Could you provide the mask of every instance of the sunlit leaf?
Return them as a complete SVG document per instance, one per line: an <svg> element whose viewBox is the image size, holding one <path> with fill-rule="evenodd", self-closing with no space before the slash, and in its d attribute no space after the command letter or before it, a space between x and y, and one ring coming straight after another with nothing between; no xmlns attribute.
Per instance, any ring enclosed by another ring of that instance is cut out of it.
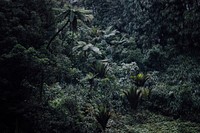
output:
<svg viewBox="0 0 200 133"><path fill-rule="evenodd" d="M87 45L83 47L83 51L85 51L89 49L89 48L93 46L93 45L89 43L88 45L87 43Z"/></svg>
<svg viewBox="0 0 200 133"><path fill-rule="evenodd" d="M99 48L98 48L94 46L89 48L91 48L91 50L100 55L102 54Z"/></svg>

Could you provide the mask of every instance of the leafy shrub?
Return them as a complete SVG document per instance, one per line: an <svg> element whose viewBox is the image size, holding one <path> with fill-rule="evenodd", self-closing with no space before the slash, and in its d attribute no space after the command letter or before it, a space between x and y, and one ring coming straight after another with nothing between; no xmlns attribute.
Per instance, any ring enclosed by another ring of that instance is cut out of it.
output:
<svg viewBox="0 0 200 133"><path fill-rule="evenodd" d="M163 70L165 66L163 66L167 63L166 56L162 49L158 44L157 46L155 46L146 53L144 58L143 61L143 62L148 69L153 70Z"/></svg>
<svg viewBox="0 0 200 133"><path fill-rule="evenodd" d="M186 84L174 86L170 86L165 84L158 84L155 89L152 90L150 98L150 104L151 102L150 109L151 109L155 111L159 111L166 115L171 115L175 117L176 118L180 117L186 119L197 121L198 121L200 113L198 109L200 107L198 103L199 101L198 95L194 95L196 94L191 90L193 90L191 87L186 85Z"/></svg>

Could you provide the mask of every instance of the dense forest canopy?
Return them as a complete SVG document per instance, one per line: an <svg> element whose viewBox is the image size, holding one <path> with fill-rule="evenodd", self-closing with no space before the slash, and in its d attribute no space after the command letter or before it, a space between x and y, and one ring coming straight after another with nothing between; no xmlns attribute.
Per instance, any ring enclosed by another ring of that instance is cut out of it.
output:
<svg viewBox="0 0 200 133"><path fill-rule="evenodd" d="M176 133L181 132L190 132L195 133L200 132L199 124L200 120L200 43L200 0L194 0L76 0L0 0L0 102L1 106L0 111L0 132L9 133L83 133L91 133L106 132L110 133L137 132L141 133L170 132Z"/></svg>
<svg viewBox="0 0 200 133"><path fill-rule="evenodd" d="M141 0L127 0L105 1L100 0L98 1L90 0L86 0L85 4L89 5L89 8L94 10L96 23L105 26L107 26L111 24L115 26L119 31L130 33L128 34L134 33L139 44L141 45L150 46L154 45L159 44L163 46L175 44L181 49L196 47L200 48L198 47L199 38L199 5L200 5L199 1L193 0ZM103 15L103 21L101 20ZM115 21L109 21L113 19Z"/></svg>

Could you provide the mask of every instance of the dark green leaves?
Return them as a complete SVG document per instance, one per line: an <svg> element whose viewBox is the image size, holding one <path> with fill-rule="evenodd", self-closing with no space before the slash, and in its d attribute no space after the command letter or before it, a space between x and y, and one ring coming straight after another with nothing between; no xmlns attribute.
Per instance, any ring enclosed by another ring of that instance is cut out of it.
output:
<svg viewBox="0 0 200 133"><path fill-rule="evenodd" d="M127 91L125 92L124 93L130 105L133 110L136 110L138 106L140 98L141 98L142 94L141 90L139 90L135 88L132 88Z"/></svg>
<svg viewBox="0 0 200 133"><path fill-rule="evenodd" d="M108 108L104 106L100 106L99 105L98 112L95 116L96 119L101 126L103 130L104 132L106 128L106 126L107 125L109 118L110 120L111 114Z"/></svg>

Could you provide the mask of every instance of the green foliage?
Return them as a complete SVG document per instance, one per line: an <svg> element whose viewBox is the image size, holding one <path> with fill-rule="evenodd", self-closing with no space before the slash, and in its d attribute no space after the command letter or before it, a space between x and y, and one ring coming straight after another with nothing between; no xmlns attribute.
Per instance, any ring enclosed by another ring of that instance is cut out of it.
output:
<svg viewBox="0 0 200 133"><path fill-rule="evenodd" d="M132 109L135 110L137 109L140 99L142 95L142 94L141 90L139 90L135 88L130 88L128 91L124 92L125 95Z"/></svg>
<svg viewBox="0 0 200 133"><path fill-rule="evenodd" d="M101 126L104 132L106 129L106 128L108 121L109 120L111 116L111 112L109 110L105 105L103 106L99 105L98 110L98 112L95 116L96 119Z"/></svg>
<svg viewBox="0 0 200 133"><path fill-rule="evenodd" d="M156 45L154 46L150 49L148 51L145 55L143 59L143 63L145 64L147 68L151 70L151 69L156 70L164 70L166 65L167 65L168 61L167 61L169 54L166 54L168 53L164 51L159 45Z"/></svg>
<svg viewBox="0 0 200 133"><path fill-rule="evenodd" d="M48 25L53 22L54 17L51 10L52 3L53 2L44 0L28 1L24 1L26 0L11 2L13 1L6 1L4 0L0 2L2 9L0 12L1 20L1 32L0 41L1 39L0 46L1 50L0 54L9 52L9 50L11 50L15 44L20 44L27 48L27 47L31 47L40 48L44 43L47 38L48 40L48 35L52 30L52 28L48 28ZM42 10L44 12L39 12Z"/></svg>
<svg viewBox="0 0 200 133"><path fill-rule="evenodd" d="M157 88L152 90L150 98L151 106L150 104L150 109L155 111L159 111L166 115L171 115L176 118L180 117L182 118L189 119L195 121L199 121L199 113L200 113L197 109L200 107L197 103L199 102L199 95L198 95L191 91L195 89L190 86L185 85L187 84L178 85L174 85L170 86L166 84L159 84L155 86Z"/></svg>
<svg viewBox="0 0 200 133"><path fill-rule="evenodd" d="M158 1L120 0L83 0L79 1L41 0L0 0L0 8L0 105L1 103L0 124L4 127L9 128L8 132L35 132L52 133L56 132L63 133L99 132L99 127L95 124L95 120L98 122L104 132L110 119L108 132L121 132L150 131L148 123L157 121L156 115L151 112L146 111L147 107L152 110L162 112L163 114L199 122L200 114L200 96L199 85L200 81L199 72L199 58L195 52L184 56L177 56L177 53L183 51L191 52L192 48L198 50L199 46L199 2L195 1L165 0ZM128 101L132 110L136 110L140 102L141 104L141 110L133 114L129 114L126 109L121 106ZM111 113L110 108L112 108L115 114L111 119ZM104 106L100 106L100 103L106 103L110 107ZM122 88L130 88L127 92ZM148 127L141 131L140 127ZM146 70L147 74L139 73ZM130 116L134 114L134 119ZM133 130L133 127L138 129Z"/></svg>
<svg viewBox="0 0 200 133"><path fill-rule="evenodd" d="M121 1L117 0L117 1L95 0L86 0L85 2L84 0L84 5L88 8L95 11L94 14L94 23L101 26L102 27L104 27L109 26L113 24L113 22L117 22L119 17L123 12L123 8L119 8L121 4ZM114 19L114 17L113 18L112 22L110 18L113 16L115 16L116 16ZM113 10L110 10L111 9Z"/></svg>
<svg viewBox="0 0 200 133"><path fill-rule="evenodd" d="M86 77L81 80L81 83L82 81L84 85L84 81L88 81L90 85L90 89L94 88L95 86L94 79L95 81L96 75L94 75L94 74L90 72L90 73L87 74Z"/></svg>
<svg viewBox="0 0 200 133"><path fill-rule="evenodd" d="M200 18L199 11L199 2L195 1L188 2L188 1L173 0L169 1L162 0L160 1L145 1L147 0L142 1L124 0L123 1L119 0L115 1L92 1L94 0L85 2L86 6L92 10L92 6L96 11L94 15L96 24L106 27L107 26L114 25L118 31L130 33L134 33L138 46L143 49L147 49L153 46L158 44L164 47L172 46L176 46L178 51L183 49L185 53L189 49L196 48L200 49L198 43L199 41L199 32L195 30L199 28L198 22ZM112 8L112 11L108 10ZM110 17L112 21L110 21Z"/></svg>
<svg viewBox="0 0 200 133"><path fill-rule="evenodd" d="M106 78L106 77L108 74L109 69L108 64L104 64L103 62L99 61L96 62L95 61L91 68L93 73L94 73L98 76L96 77L102 78Z"/></svg>
<svg viewBox="0 0 200 133"><path fill-rule="evenodd" d="M73 52L76 52L77 54L78 55L86 58L88 56L88 52L92 51L93 52L96 54L101 55L102 54L98 47L96 47L90 43L88 45L86 42L80 41L76 43L78 44L78 45L74 47L73 48Z"/></svg>
<svg viewBox="0 0 200 133"><path fill-rule="evenodd" d="M131 76L131 80L132 78L134 83L137 87L141 87L144 86L146 81L148 80L149 76L147 74L139 73L135 76Z"/></svg>
<svg viewBox="0 0 200 133"><path fill-rule="evenodd" d="M48 49L50 46L50 45L54 39L58 36L60 32L65 31L63 30L67 27L70 28L71 31L74 32L78 30L78 24L82 26L87 27L86 24L87 22L87 24L91 22L93 18L93 17L91 10L86 10L82 8L77 8L77 9L72 7L72 6L67 4L67 5L64 6L63 9L59 8L58 9L56 8L53 10L58 11L60 12L57 19L58 23L61 24L61 28L59 28L59 30L53 35L48 44L47 47Z"/></svg>

